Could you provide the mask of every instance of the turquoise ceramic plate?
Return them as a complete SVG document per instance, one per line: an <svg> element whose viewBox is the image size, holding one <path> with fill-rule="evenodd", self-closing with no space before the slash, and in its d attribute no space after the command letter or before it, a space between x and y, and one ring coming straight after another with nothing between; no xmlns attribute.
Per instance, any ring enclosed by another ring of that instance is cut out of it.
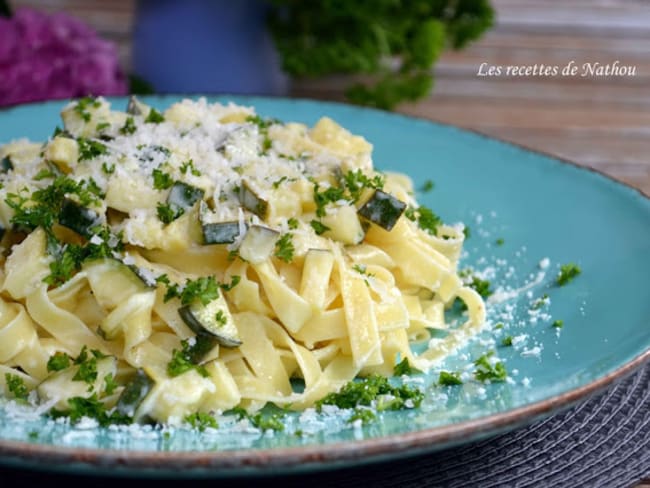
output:
<svg viewBox="0 0 650 488"><path fill-rule="evenodd" d="M332 468L425 452L485 437L529 422L574 403L637 368L650 357L650 200L636 191L603 176L551 158L455 128L382 112L312 101L234 97L233 102L255 106L259 114L312 124L325 114L372 142L376 167L409 173L420 188L428 179L435 182L434 190L418 193L418 198L449 222L465 221L471 230L464 262L492 276L492 288L521 289L519 293L500 293L505 301L489 307L492 324L503 322L503 329L490 330L444 366L457 371L478 355L493 348L506 363L510 382L484 386L471 381L453 388L429 387L422 409L387 413L362 429L356 429L334 417L304 422L289 417L286 432L271 435L254 432L135 431L129 432L73 427L0 413L0 462L92 473L102 472L183 476L226 476ZM0 142L19 137L44 140L57 124L61 101L15 108L0 112ZM565 287L553 286L560 264L577 262L583 273ZM162 109L178 98L150 98L149 102ZM514 346L499 346L507 335L514 337ZM561 319L565 325L560 331L550 324ZM427 385L436 379L433 375L422 379ZM123 107L125 100L113 100L114 106ZM537 302L546 293L551 303Z"/></svg>

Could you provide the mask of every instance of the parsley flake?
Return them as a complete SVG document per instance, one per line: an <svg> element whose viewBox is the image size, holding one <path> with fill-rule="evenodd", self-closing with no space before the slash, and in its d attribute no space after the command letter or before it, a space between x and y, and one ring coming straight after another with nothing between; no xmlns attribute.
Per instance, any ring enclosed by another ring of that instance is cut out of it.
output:
<svg viewBox="0 0 650 488"><path fill-rule="evenodd" d="M205 412L195 412L195 413L188 415L183 420L193 428L198 430L201 432L205 431L207 428L218 429L218 423L215 417Z"/></svg>
<svg viewBox="0 0 650 488"><path fill-rule="evenodd" d="M174 181L171 175L162 171L158 167L152 171L152 176L154 184L153 185L154 189L158 190L162 190L170 188L173 185Z"/></svg>
<svg viewBox="0 0 650 488"><path fill-rule="evenodd" d="M317 235L321 235L325 232L329 230L330 230L330 228L321 222L316 220L310 220L310 225L313 229Z"/></svg>
<svg viewBox="0 0 650 488"><path fill-rule="evenodd" d="M208 377L209 375L208 371L203 366L195 364L191 361L191 347L188 340L181 340L181 350L175 349L172 352L172 358L167 367L167 372L171 377L175 377L194 369L203 377Z"/></svg>
<svg viewBox="0 0 650 488"><path fill-rule="evenodd" d="M10 373L5 373L5 382L8 390L16 399L23 400L27 400L29 393L29 389L25 384L22 378L18 375Z"/></svg>
<svg viewBox="0 0 650 488"><path fill-rule="evenodd" d="M165 120L163 115L158 111L154 108L151 108L146 118L145 119L145 123L151 123L158 124L162 122Z"/></svg>
<svg viewBox="0 0 650 488"><path fill-rule="evenodd" d="M561 266L560 271L556 279L557 286L563 286L573 280L577 276L581 273L581 268L577 264L573 263L569 263Z"/></svg>
<svg viewBox="0 0 650 488"><path fill-rule="evenodd" d="M292 233L286 233L281 236L276 243L275 251L274 255L283 261L287 263L292 262L295 250L292 240Z"/></svg>
<svg viewBox="0 0 650 488"><path fill-rule="evenodd" d="M409 375L418 374L422 373L422 371L418 369L411 366L408 360L408 358L404 358L401 362L397 363L394 367L394 372L393 370L395 376Z"/></svg>
<svg viewBox="0 0 650 488"><path fill-rule="evenodd" d="M460 372L452 372L442 371L439 373L438 384L444 386L451 386L464 384L460 377Z"/></svg>
<svg viewBox="0 0 650 488"><path fill-rule="evenodd" d="M316 408L320 411L323 405L335 405L341 408L355 408L359 406L369 406L376 405L377 410L398 410L406 408L417 408L425 397L420 390L407 385L397 386L392 386L386 378L379 375L373 375L358 381L352 381L343 386L338 392L329 394L316 402Z"/></svg>
<svg viewBox="0 0 650 488"><path fill-rule="evenodd" d="M71 357L66 353L58 350L55 354L50 357L47 363L47 372L54 372L63 370L69 367L71 363Z"/></svg>
<svg viewBox="0 0 650 488"><path fill-rule="evenodd" d="M108 147L102 143L97 141L81 137L80 136L77 140L79 151L78 161L90 160L100 156L108 153Z"/></svg>
<svg viewBox="0 0 650 488"><path fill-rule="evenodd" d="M495 352L491 351L483 355L474 362L476 369L474 375L477 380L484 382L488 381L495 382L503 382L506 380L507 374L504 364L500 361L494 362L490 360L494 353Z"/></svg>
<svg viewBox="0 0 650 488"><path fill-rule="evenodd" d="M137 126L136 125L133 117L129 116L130 117L127 117L125 122L123 126L119 129L120 134L124 135L128 135L132 134L137 130Z"/></svg>

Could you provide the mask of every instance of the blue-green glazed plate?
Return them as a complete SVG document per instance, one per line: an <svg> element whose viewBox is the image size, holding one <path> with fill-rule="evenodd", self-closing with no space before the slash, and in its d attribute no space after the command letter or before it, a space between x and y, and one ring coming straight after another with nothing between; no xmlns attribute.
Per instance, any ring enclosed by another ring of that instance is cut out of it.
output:
<svg viewBox="0 0 650 488"><path fill-rule="evenodd" d="M229 101L255 107L260 115L313 124L324 114L373 143L376 168L408 173L416 183L418 200L438 213L448 223L464 221L471 230L462 262L487 276L500 302L489 302L490 329L444 365L447 370L459 372L484 352L492 350L506 363L509 382L484 385L468 378L462 386L437 387L437 370L419 379L426 388L426 397L420 409L381 413L377 420L358 429L335 415L311 418L287 416L285 431L272 433L230 428L200 432L187 429L153 429L115 430L62 424L0 410L0 463L87 474L124 474L140 476L215 477L321 470L418 454L480 439L520 426L567 407L634 371L650 358L650 198L600 174L531 151L455 128L384 112L316 101L239 97L208 97L208 101ZM59 112L65 102L53 102L16 107L0 112L0 143L23 137L44 141L59 123ZM577 263L583 272L564 287L554 283L561 264ZM153 97L145 100L162 110L182 97ZM113 98L113 107L123 109L127 101ZM434 181L433 189L423 190L428 180ZM500 345L510 335L513 346ZM564 321L561 329L551 325L557 320Z"/></svg>

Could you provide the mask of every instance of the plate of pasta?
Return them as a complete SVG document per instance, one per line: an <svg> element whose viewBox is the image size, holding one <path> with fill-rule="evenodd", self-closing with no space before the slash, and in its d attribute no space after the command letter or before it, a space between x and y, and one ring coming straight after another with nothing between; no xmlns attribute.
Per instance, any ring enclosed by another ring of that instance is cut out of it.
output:
<svg viewBox="0 0 650 488"><path fill-rule="evenodd" d="M429 451L510 429L572 404L639 366L650 357L649 303L644 283L650 271L650 200L636 191L596 173L492 139L422 120L339 104L290 99L168 96L164 97L88 98L15 107L0 114L0 461L23 464L48 462L61 469L226 475L326 468Z"/></svg>

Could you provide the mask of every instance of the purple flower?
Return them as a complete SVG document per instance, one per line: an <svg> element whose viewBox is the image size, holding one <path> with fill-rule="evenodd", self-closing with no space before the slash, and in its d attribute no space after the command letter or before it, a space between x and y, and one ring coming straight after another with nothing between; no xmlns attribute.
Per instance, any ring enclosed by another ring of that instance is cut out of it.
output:
<svg viewBox="0 0 650 488"><path fill-rule="evenodd" d="M127 82L119 64L116 46L98 37L95 31L79 20L63 13L48 15L29 8L20 8L11 19L0 18L0 106L50 99L71 98L92 95L122 95L127 93Z"/></svg>

